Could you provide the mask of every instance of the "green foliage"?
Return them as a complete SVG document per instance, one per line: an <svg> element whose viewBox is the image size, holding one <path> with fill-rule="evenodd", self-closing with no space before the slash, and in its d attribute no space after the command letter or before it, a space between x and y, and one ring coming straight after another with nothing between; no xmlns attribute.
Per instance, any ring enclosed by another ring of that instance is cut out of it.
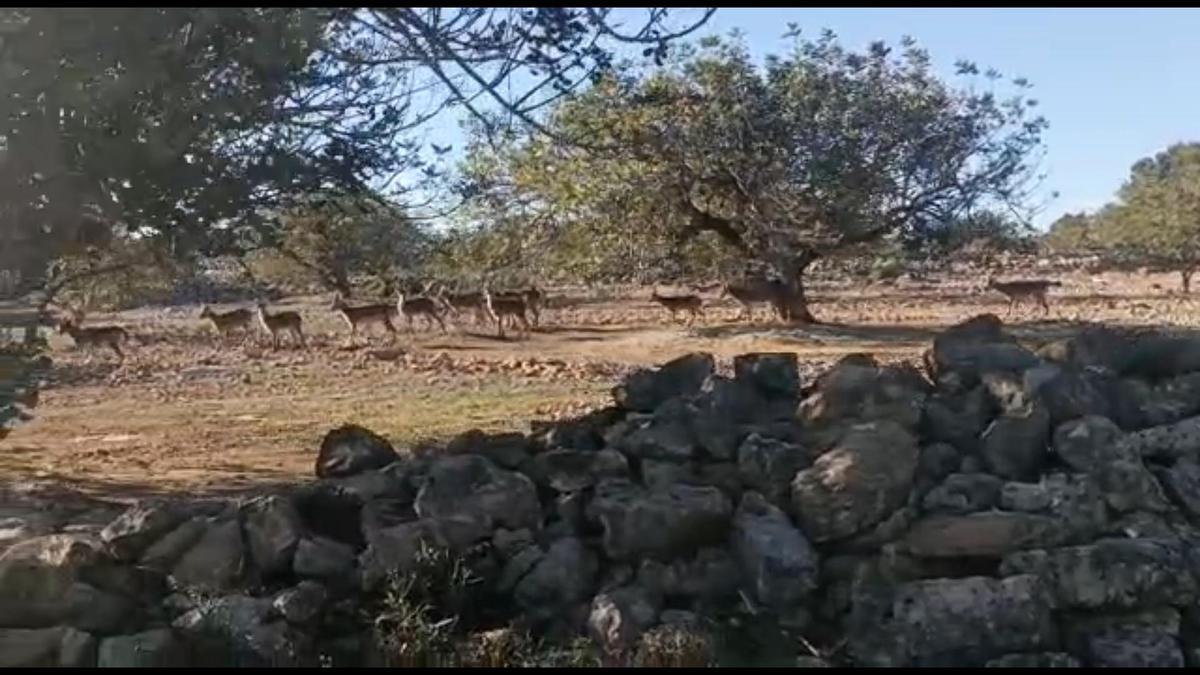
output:
<svg viewBox="0 0 1200 675"><path fill-rule="evenodd" d="M193 266L167 257L150 241L116 237L107 247L63 256L56 260L52 270L53 301L60 304L65 303L82 310L100 309L117 310L154 303L170 302L187 282L195 278L196 272Z"/></svg>
<svg viewBox="0 0 1200 675"><path fill-rule="evenodd" d="M920 238L990 202L1020 205L1045 122L1030 112L1035 102L1024 96L1025 81L1015 81L1019 93L1006 100L971 89L955 89L934 75L926 53L907 40L900 55L878 42L862 54L846 51L827 33L815 42L799 42L793 53L756 68L744 45L711 39L693 53L684 51L668 66L643 75L628 69L608 75L588 90L555 106L548 123L549 135L497 144L476 142L466 168L477 198L493 214L509 206L535 213L529 224L559 232L578 232L590 245L577 246L577 254L608 255L627 263L629 250L653 250L710 233L740 258L768 263L790 284L817 258L892 235Z"/></svg>
<svg viewBox="0 0 1200 675"><path fill-rule="evenodd" d="M346 85L344 78L324 83L325 70L312 59L325 44L328 10L272 8L84 9L22 8L0 12L4 43L0 55L0 86L7 94L0 105L8 129L3 137L3 179L7 186L0 208L28 242L51 257L80 245L104 244L114 228L162 238L161 245L175 255L211 251L229 244L220 234L222 223L249 218L284 194L332 185L358 190L381 168L393 169L404 151L390 142L403 121L369 121L354 97L312 99L318 89Z"/></svg>
<svg viewBox="0 0 1200 675"><path fill-rule="evenodd" d="M972 257L984 256L1001 252L1032 252L1037 247L1032 228L1028 224L994 211L983 211L969 214L946 223L931 226L920 240L916 241L916 248L937 256Z"/></svg>
<svg viewBox="0 0 1200 675"><path fill-rule="evenodd" d="M428 256L433 243L432 238L398 206L364 196L314 194L302 199L280 212L268 237L258 246L274 251L295 267L290 271L309 276L328 289L351 295L353 277L367 276L390 283L420 266Z"/></svg>
<svg viewBox="0 0 1200 675"><path fill-rule="evenodd" d="M1064 216L1052 226L1048 239L1051 246L1072 250L1102 251L1109 264L1128 267L1135 266L1180 271L1185 291L1190 285L1191 274L1200 266L1200 143L1183 143L1173 145L1152 157L1142 159L1132 167L1130 176L1117 193L1117 199L1090 216L1082 214Z"/></svg>
<svg viewBox="0 0 1200 675"><path fill-rule="evenodd" d="M1052 250L1062 252L1080 252L1096 248L1098 244L1095 237L1094 219L1084 212L1065 214L1052 223L1044 239L1045 244Z"/></svg>
<svg viewBox="0 0 1200 675"><path fill-rule="evenodd" d="M16 8L0 11L0 116L0 180L7 186L0 198L0 265L36 278L52 258L107 244L116 231L148 236L175 258L235 251L244 230L264 226L263 215L293 195L330 189L353 194L384 185L394 196L409 195L414 171L424 184L437 175L411 133L446 108L462 105L479 120L494 121L482 106L481 96L510 114L523 117L606 68L615 44L638 44L659 55L672 40L702 24L710 13L674 32L666 8L649 8L644 26L627 35L605 8L349 8ZM527 74L541 78L527 88L512 85Z"/></svg>
<svg viewBox="0 0 1200 675"><path fill-rule="evenodd" d="M419 667L435 667L449 665L454 655L454 636L460 622L458 610L466 609L471 586L479 583L460 558L421 542L412 569L389 575L384 591L382 607L374 617L373 622L376 638L390 666Z"/></svg>
<svg viewBox="0 0 1200 675"><path fill-rule="evenodd" d="M1102 218L1099 230L1101 239L1106 245L1127 250L1153 261L1185 267L1195 267L1200 261L1200 143L1174 145L1153 157L1144 159L1133 166L1130 177L1118 192L1119 204Z"/></svg>

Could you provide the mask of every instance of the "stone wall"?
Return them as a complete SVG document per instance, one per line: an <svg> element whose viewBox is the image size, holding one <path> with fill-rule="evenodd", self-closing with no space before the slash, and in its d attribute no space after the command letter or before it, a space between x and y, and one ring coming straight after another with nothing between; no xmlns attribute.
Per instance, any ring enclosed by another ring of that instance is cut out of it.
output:
<svg viewBox="0 0 1200 675"><path fill-rule="evenodd" d="M1200 666L1200 528L1200 339L1159 334L1129 334L1098 327L1032 350L1005 333L998 319L986 314L947 330L933 341L921 367L880 365L867 355L848 356L811 382L801 382L795 354L748 354L735 359L730 375L720 375L711 356L696 353L629 376L613 390L613 405L573 419L533 425L529 435L467 433L432 451L398 451L371 431L350 425L329 432L318 449L313 483L235 503L141 503L107 523L60 523L51 528L11 529L0 557L0 665L375 664L387 661L368 626L372 600L396 572L417 569L423 550L444 550L471 562L490 604L479 621L520 626L552 644L585 635L607 655L632 654L666 627L709 634L739 626L772 645L774 662L790 665L943 666Z"/></svg>

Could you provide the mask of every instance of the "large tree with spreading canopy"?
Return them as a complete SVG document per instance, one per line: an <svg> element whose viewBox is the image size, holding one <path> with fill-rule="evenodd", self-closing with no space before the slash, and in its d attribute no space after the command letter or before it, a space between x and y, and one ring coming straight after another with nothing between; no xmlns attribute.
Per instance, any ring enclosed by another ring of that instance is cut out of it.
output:
<svg viewBox="0 0 1200 675"><path fill-rule="evenodd" d="M708 39L698 51L684 51L667 66L642 73L632 69L611 73L591 88L556 105L539 136L476 144L469 166L480 199L490 199L494 210L514 205L548 214L535 222L583 228L596 234L596 241L656 233L682 241L711 234L743 258L771 267L788 290L779 310L793 320L812 321L804 293L804 270L821 257L890 238L919 238L985 208L1024 216L1045 121L1033 113L1026 80L1012 79L1013 94L1001 98L1002 76L960 61L957 74L974 79L957 88L936 74L925 51L906 39L898 52L879 42L860 53L844 49L828 31L815 41L798 40L794 51L757 67L742 43Z"/></svg>

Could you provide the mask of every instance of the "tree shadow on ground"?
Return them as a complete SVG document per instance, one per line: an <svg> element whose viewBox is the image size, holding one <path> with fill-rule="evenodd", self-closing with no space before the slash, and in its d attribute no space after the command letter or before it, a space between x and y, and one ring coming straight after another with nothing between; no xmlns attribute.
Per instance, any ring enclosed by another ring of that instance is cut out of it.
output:
<svg viewBox="0 0 1200 675"><path fill-rule="evenodd" d="M213 484L204 486L186 485L171 482L157 483L151 478L140 480L125 480L111 477L99 478L53 472L39 472L35 475L7 472L6 489L0 492L0 510L8 511L18 507L49 503L57 505L93 504L98 508L108 504L125 504L144 499L165 500L177 499L190 501L219 500L279 493L311 480L270 470L257 470L251 467L237 466L238 477L224 476Z"/></svg>

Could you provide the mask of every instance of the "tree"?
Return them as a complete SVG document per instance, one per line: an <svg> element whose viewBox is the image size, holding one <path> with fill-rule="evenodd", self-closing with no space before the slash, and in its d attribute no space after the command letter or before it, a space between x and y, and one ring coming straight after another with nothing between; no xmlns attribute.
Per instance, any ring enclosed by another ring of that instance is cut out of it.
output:
<svg viewBox="0 0 1200 675"><path fill-rule="evenodd" d="M1096 230L1095 225L1096 219L1083 212L1065 214L1054 221L1051 225L1044 239L1047 246L1053 250L1064 252L1080 252L1094 249L1098 243L1095 238Z"/></svg>
<svg viewBox="0 0 1200 675"><path fill-rule="evenodd" d="M400 273L409 272L423 262L432 245L431 237L398 207L385 201L360 196L318 193L308 196L281 212L273 219L274 227L256 247L275 250L313 275L327 290L336 291L347 297L353 296L352 279L358 275L370 275L389 284Z"/></svg>
<svg viewBox="0 0 1200 675"><path fill-rule="evenodd" d="M101 258L108 242L136 237L152 245L122 249L181 259L227 252L235 242L228 223L263 224L256 214L282 205L294 195L325 188L360 193L387 172L413 163L411 146L402 135L409 125L405 110L356 94L353 73L324 66L313 59L328 45L329 11L297 9L167 9L17 9L0 11L3 39L0 49L0 114L7 124L0 146L0 176L11 188L0 195L6 237L26 276L39 276L46 263L62 256ZM43 284L47 300L80 278L52 266ZM146 264L144 256L113 259L109 265L85 266L84 275L99 275Z"/></svg>
<svg viewBox="0 0 1200 675"><path fill-rule="evenodd" d="M968 257L1008 252L1031 252L1036 248L1032 227L1028 224L1007 216L1001 212L984 210L947 222L932 225L924 232L908 241L910 250L920 251L930 255Z"/></svg>
<svg viewBox="0 0 1200 675"><path fill-rule="evenodd" d="M6 126L0 137L0 176L7 188L0 197L1 239L24 268L37 268L62 253L102 245L116 231L155 237L172 256L220 253L235 240L221 226L233 220L261 226L257 215L307 191L336 190L353 193L385 185L393 198L411 193L411 187L394 182L397 175L427 176L431 171L411 133L448 106L459 105L492 122L477 99L488 95L512 115L526 118L546 91L566 91L608 63L613 43L633 43L663 49L669 40L666 10L651 10L642 29L622 34L605 8L509 10L420 8L367 9L231 8L15 9L0 10L0 115ZM499 94L523 73L535 71L552 79L513 87L509 99ZM486 67L490 78L467 88L461 79L475 80Z"/></svg>
<svg viewBox="0 0 1200 675"><path fill-rule="evenodd" d="M770 266L787 287L779 312L792 320L813 321L804 293L803 273L815 261L836 252L893 237L921 237L984 206L1022 208L1045 121L1029 113L1035 102L1024 96L1025 80L1013 80L1019 93L1003 101L990 92L953 88L933 74L927 54L908 39L900 56L880 42L861 54L844 50L828 32L816 41L801 41L787 58L769 58L765 68L755 67L743 45L709 38L695 54L684 50L673 63L642 76L629 69L607 76L588 90L555 106L546 126L548 134L526 140L511 140L497 149L479 142L474 148L483 155L473 176L478 193L516 194L514 202L585 222L599 237L646 235L647 231L684 241L709 232L744 259ZM961 63L960 74L977 73L975 65ZM987 78L993 87L1000 75L989 71Z"/></svg>
<svg viewBox="0 0 1200 675"><path fill-rule="evenodd" d="M1152 157L1140 160L1132 167L1130 177L1118 191L1118 200L1098 226L1098 235L1104 245L1144 263L1164 269L1174 269L1180 273L1182 289L1189 293L1192 276L1200 266L1200 143L1181 143L1173 145Z"/></svg>

